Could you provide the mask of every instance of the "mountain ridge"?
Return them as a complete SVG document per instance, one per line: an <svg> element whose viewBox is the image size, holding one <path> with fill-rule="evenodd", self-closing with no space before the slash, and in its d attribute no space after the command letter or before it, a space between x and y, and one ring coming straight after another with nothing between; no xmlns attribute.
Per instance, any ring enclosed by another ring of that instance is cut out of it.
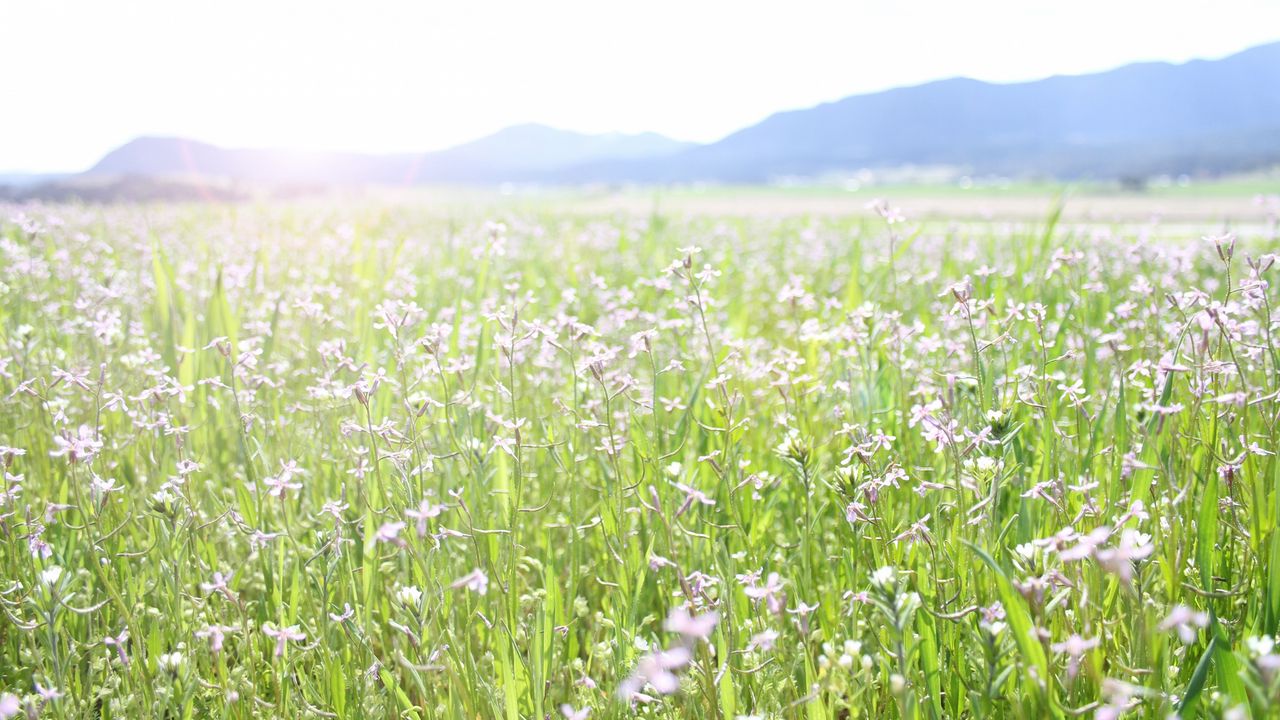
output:
<svg viewBox="0 0 1280 720"><path fill-rule="evenodd" d="M1212 60L1194 59L1179 64L1147 60L1106 71L1003 84L959 76L847 97L804 108L780 111L709 144L682 143L653 133L590 135L532 123L513 126L460 145L435 152L379 155L226 148L181 138L141 137L107 154L86 175L198 175L247 181L397 184L430 183L574 183L767 182L783 177L817 177L868 168L939 166L979 175L1078 177L1114 177L1160 174L1221 174L1280 164L1280 41Z"/></svg>
<svg viewBox="0 0 1280 720"><path fill-rule="evenodd" d="M651 163L576 169L574 179L625 174L651 181L706 180L760 182L779 175L809 175L866 167L915 164L956 165L977 173L1028 175L1090 174L1090 167L1071 169L1071 163L1055 158L1075 149L1101 156L1096 175L1214 169L1217 164L1213 148L1204 148L1195 161L1177 160L1179 151L1189 139L1250 131L1259 126L1275 129L1274 138L1260 137L1258 164L1280 163L1280 43L1272 43L1217 60L1194 60L1179 64L1147 62L1123 66L1103 73L1058 76L1020 83L1000 84L960 77L848 97L800 110L782 111L709 145L694 148L659 166ZM1132 147L1142 159L1165 154L1171 162L1138 159L1128 168L1117 165L1114 156Z"/></svg>

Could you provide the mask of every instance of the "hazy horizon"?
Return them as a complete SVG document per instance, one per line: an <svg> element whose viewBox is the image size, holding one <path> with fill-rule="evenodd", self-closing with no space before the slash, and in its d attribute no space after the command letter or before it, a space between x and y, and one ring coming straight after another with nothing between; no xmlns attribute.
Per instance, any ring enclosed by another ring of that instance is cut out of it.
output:
<svg viewBox="0 0 1280 720"><path fill-rule="evenodd" d="M878 1L847 9L814 2L783 16L716 2L685 9L669 2L624 16L586 3L560 2L535 8L507 2L468 8L421 8L386 2L362 9L284 4L261 9L237 2L192 16L188 9L147 2L122 10L84 2L14 7L12 26L22 30L0 48L0 63L26 70L10 78L26 112L8 112L0 139L0 170L7 172L75 172L85 169L110 150L137 136L181 136L223 146L382 153L430 151L472 140L513 125L536 123L589 134L654 132L682 141L711 142L780 111L804 108L852 95L958 76L1002 83L1100 71L1135 62L1218 58L1278 39L1280 7L1261 2L1231 2L1216 12L1233 23L1206 26L1194 3L1087 3L1066 9L1039 3L988 2L983 13L938 2L907 9ZM951 30L961 20L970 28L963 34Z"/></svg>

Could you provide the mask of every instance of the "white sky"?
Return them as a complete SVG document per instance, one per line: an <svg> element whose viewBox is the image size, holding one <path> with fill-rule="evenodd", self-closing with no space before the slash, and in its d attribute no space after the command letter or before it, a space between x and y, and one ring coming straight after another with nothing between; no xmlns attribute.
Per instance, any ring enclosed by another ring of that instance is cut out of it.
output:
<svg viewBox="0 0 1280 720"><path fill-rule="evenodd" d="M1280 38L1280 3L1273 0L969 0L772 0L648 0L626 4L604 0L547 0L391 2L387 0L310 1L0 0L0 170L46 171L82 170L114 146L142 134L180 135L230 146L270 146L387 152L437 149L531 120L587 132L654 130L682 140L711 141L780 110L804 107L852 94L958 75L1002 82L1101 70L1136 60L1217 57Z"/></svg>

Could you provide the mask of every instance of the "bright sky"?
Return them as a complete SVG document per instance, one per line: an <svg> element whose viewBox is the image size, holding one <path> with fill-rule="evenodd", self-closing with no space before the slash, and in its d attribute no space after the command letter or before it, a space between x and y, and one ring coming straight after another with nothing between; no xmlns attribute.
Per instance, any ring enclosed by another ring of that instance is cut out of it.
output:
<svg viewBox="0 0 1280 720"><path fill-rule="evenodd" d="M683 140L711 141L774 113L863 92L957 75L1003 82L1102 70L1132 61L1222 56L1280 38L1280 3L1273 0L970 0L830 0L648 0L623 4L604 0L419 1L349 0L342 2L123 0L0 0L0 170L79 171L113 147L141 134L179 135L230 146L270 146L386 152L437 149L527 121L587 132L654 130Z"/></svg>

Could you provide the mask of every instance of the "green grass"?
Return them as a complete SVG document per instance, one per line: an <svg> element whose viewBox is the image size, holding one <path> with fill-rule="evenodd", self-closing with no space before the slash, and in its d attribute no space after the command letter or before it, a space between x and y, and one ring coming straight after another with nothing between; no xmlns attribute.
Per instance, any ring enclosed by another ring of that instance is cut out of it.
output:
<svg viewBox="0 0 1280 720"><path fill-rule="evenodd" d="M875 218L604 216L492 205L492 218L368 202L300 205L5 209L0 232L0 644L0 699L52 718L551 718L566 704L598 718L1066 718L1127 709L1133 717L1268 716L1276 712L1278 656L1268 643L1280 624L1279 352L1270 236L1243 236L1221 250L1185 226L1124 229L1059 222L884 223Z"/></svg>
<svg viewBox="0 0 1280 720"><path fill-rule="evenodd" d="M839 199L854 198L891 198L906 201L919 198L950 198L979 200L1007 198L1023 198L1039 200L1063 194L1077 197L1192 198L1246 198L1280 194L1280 171L1262 171L1254 173L1214 178L1189 178L1180 183L1177 179L1153 180L1141 189L1122 186L1119 182L1082 179L1073 181L980 179L967 186L959 182L884 182L860 185L850 188L830 183L805 183L793 185L717 185L675 187L660 189L637 189L629 192L672 198L712 199L787 198Z"/></svg>

